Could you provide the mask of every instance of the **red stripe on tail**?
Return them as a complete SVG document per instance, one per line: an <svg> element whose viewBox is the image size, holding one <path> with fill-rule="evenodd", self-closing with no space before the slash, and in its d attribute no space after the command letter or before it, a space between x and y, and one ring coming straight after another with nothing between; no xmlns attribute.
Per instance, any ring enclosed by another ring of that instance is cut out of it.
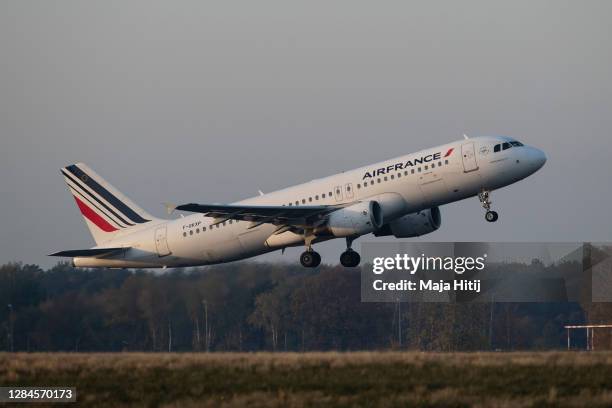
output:
<svg viewBox="0 0 612 408"><path fill-rule="evenodd" d="M89 220L105 232L113 232L118 230L110 224L104 219L96 213L80 200L75 196L73 196L82 214Z"/></svg>

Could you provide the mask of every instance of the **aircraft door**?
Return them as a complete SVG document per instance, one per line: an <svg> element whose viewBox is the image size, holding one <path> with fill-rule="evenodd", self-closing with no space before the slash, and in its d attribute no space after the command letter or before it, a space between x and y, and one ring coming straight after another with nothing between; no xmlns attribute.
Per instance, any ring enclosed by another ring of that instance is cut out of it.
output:
<svg viewBox="0 0 612 408"><path fill-rule="evenodd" d="M171 254L168 244L167 239L167 226L156 228L155 233L155 241L157 253L159 257L167 256Z"/></svg>
<svg viewBox="0 0 612 408"><path fill-rule="evenodd" d="M342 186L337 186L335 187L334 188L334 194L336 201L340 201L343 199Z"/></svg>
<svg viewBox="0 0 612 408"><path fill-rule="evenodd" d="M354 195L352 183L348 183L346 184L345 185L345 190L344 188L345 195L347 199L352 199Z"/></svg>
<svg viewBox="0 0 612 408"><path fill-rule="evenodd" d="M469 172L477 170L478 166L476 160L475 149L474 142L469 142L463 144L461 148L463 165L464 169L464 172Z"/></svg>

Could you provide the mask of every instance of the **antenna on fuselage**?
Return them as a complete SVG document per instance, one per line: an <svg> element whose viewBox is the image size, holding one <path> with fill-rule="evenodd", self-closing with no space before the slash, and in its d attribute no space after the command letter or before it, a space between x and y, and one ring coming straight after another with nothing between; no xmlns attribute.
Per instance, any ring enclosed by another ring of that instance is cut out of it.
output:
<svg viewBox="0 0 612 408"><path fill-rule="evenodd" d="M464 133L463 135L464 139L468 140L470 138L467 136L468 135Z"/></svg>

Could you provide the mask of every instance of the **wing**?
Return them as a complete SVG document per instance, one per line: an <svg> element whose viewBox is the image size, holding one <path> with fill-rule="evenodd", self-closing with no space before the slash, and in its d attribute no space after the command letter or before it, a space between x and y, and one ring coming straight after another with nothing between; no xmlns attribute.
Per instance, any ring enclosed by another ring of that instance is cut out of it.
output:
<svg viewBox="0 0 612 408"><path fill-rule="evenodd" d="M125 247L123 248L98 248L90 249L70 250L62 251L55 253L49 255L49 256L66 257L94 257L103 255L107 255L115 253L129 249L130 248Z"/></svg>
<svg viewBox="0 0 612 408"><path fill-rule="evenodd" d="M249 221L253 223L248 228L253 228L262 224L267 223L273 224L278 226L277 233L283 232L287 230L310 228L318 225L323 222L328 214L346 206L347 205L313 206L272 206L238 205L196 204L191 204L177 205L176 210L202 213L209 217L215 218L212 226L229 220L234 220Z"/></svg>

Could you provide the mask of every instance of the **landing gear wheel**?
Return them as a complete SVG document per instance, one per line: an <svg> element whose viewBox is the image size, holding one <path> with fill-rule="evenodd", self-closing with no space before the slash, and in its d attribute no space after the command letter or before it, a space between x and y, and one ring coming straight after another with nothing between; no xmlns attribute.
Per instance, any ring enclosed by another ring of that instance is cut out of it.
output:
<svg viewBox="0 0 612 408"><path fill-rule="evenodd" d="M481 203L482 207L486 210L485 217L486 221L493 222L497 221L498 217L498 213L490 209L492 203L490 199L490 192L484 189L478 194L478 198Z"/></svg>
<svg viewBox="0 0 612 408"><path fill-rule="evenodd" d="M301 254L300 259L302 266L309 268L313 268L319 266L321 261L321 257L320 256L317 252L311 251L306 251Z"/></svg>
<svg viewBox="0 0 612 408"><path fill-rule="evenodd" d="M319 253L313 251L312 254L314 256L315 260L314 265L312 266L313 268L319 266L321 262L321 257Z"/></svg>
<svg viewBox="0 0 612 408"><path fill-rule="evenodd" d="M498 213L494 211L487 211L485 215L485 219L489 222L493 222L497 221L498 217Z"/></svg>
<svg viewBox="0 0 612 408"><path fill-rule="evenodd" d="M350 249L341 254L340 259L341 264L345 267L355 267L359 265L360 261L360 254Z"/></svg>

